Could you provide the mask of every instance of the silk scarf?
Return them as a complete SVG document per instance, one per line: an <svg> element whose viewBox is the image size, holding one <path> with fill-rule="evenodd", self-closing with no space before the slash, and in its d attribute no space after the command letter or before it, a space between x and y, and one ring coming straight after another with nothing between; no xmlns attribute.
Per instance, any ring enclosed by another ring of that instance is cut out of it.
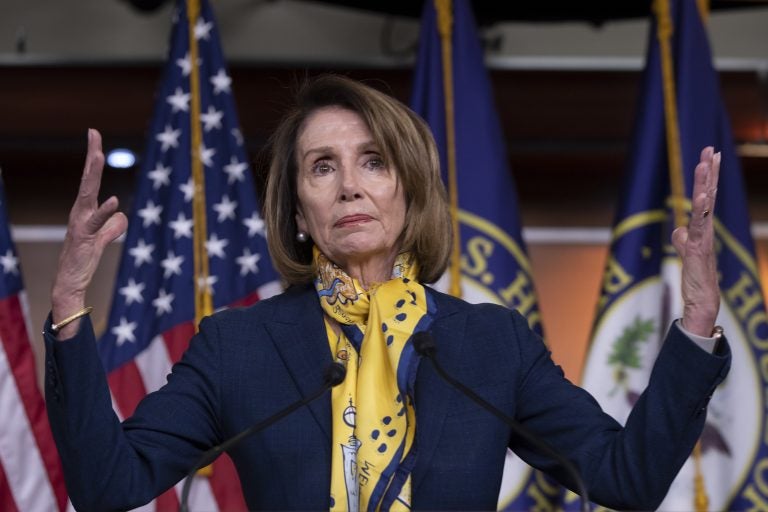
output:
<svg viewBox="0 0 768 512"><path fill-rule="evenodd" d="M413 403L413 390L419 359L410 342L412 334L429 329L435 310L434 303L416 279L418 268L409 253L400 254L396 259L390 280L372 285L366 291L358 282L329 260L315 246L314 259L316 272L315 285L325 315L325 324L331 350L336 360L347 367L345 382L332 389L332 433L331 510L367 511L386 510L409 510L411 502L411 473L416 459L416 418Z"/></svg>

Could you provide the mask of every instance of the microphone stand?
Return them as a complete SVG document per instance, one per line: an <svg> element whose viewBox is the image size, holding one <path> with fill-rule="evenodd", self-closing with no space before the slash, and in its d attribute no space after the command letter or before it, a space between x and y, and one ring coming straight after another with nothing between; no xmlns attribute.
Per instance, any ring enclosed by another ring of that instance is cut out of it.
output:
<svg viewBox="0 0 768 512"><path fill-rule="evenodd" d="M519 422L485 400L468 387L448 374L438 362L435 356L436 348L432 335L424 331L414 334L412 341L415 351L430 361L440 377L445 381L468 397L476 403L508 425L517 436L534 447L545 455L554 459L563 467L574 480L581 499L581 512L590 512L588 494L587 489L579 472L572 462L559 453L546 442L533 433Z"/></svg>
<svg viewBox="0 0 768 512"><path fill-rule="evenodd" d="M326 370L324 374L324 384L309 396L291 404L273 415L253 425L222 443L204 452L200 458L187 475L182 490L179 512L189 512L188 499L195 473L201 468L210 464L226 451L232 448L250 436L268 427L289 415L298 409L309 404L320 397L329 389L343 382L346 375L346 369L341 363L333 362Z"/></svg>

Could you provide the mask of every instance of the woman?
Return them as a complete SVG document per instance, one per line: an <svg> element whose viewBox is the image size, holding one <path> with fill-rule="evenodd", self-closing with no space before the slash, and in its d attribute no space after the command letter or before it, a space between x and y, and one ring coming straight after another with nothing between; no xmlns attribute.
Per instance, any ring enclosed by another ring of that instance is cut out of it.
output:
<svg viewBox="0 0 768 512"><path fill-rule="evenodd" d="M438 359L449 372L506 413L518 419L574 462L587 482L592 500L613 508L650 509L658 505L703 428L707 399L727 372L730 355L727 342L710 339L719 305L713 250L712 219L720 156L705 148L697 166L691 224L675 232L672 240L683 259L684 315L670 329L647 388L623 428L603 412L586 392L568 382L520 314L494 305L471 305L424 286L441 276L448 261L450 230L435 144L425 123L399 102L358 83L329 75L307 85L274 136L264 211L273 262L291 287L283 294L245 309L224 311L204 320L181 362L175 366L164 389L145 398L133 416L120 425L112 411L107 385L94 345L94 336L87 314L68 320L83 309L85 292L106 244L124 231L127 223L112 197L99 206L96 201L103 162L98 133L90 132L88 155L80 191L72 211L52 295L52 312L46 327L48 409L74 505L83 509L129 508L145 503L181 479L205 450L321 386L324 369L335 360L347 365L347 377L333 392L231 450L250 509L495 509L507 445L532 465L569 484L573 483L557 464L511 437L508 427L441 382L429 364L420 365L409 341L414 333L428 331L436 342Z"/></svg>

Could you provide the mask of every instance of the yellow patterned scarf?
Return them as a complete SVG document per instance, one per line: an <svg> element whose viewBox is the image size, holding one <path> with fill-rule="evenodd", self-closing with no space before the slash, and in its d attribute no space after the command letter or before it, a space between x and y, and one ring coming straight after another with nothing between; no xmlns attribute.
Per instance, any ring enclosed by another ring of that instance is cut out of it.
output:
<svg viewBox="0 0 768 512"><path fill-rule="evenodd" d="M316 273L315 286L326 317L325 323L331 350L337 360L348 368L344 383L332 389L333 438L332 443L331 510L409 510L411 501L411 472L415 463L416 418L413 403L413 388L419 359L411 346L410 339L415 332L427 330L434 314L434 303L416 279L418 269L408 253L397 256L390 281L375 284L365 291L356 280L326 258L315 247L314 258Z"/></svg>

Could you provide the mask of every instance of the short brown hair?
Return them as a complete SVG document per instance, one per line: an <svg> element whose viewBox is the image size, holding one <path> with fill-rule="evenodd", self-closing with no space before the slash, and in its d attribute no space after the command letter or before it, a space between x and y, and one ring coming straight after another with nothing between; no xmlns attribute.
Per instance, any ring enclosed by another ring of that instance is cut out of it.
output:
<svg viewBox="0 0 768 512"><path fill-rule="evenodd" d="M264 205L264 216L270 253L277 270L290 285L311 282L313 275L311 243L301 243L296 240L297 227L295 217L298 202L297 183L298 164L296 147L299 134L307 118L321 108L336 106L350 110L360 115L367 125L385 160L396 168L404 187L407 209L405 226L401 236L402 250L412 252L419 266L419 281L426 283L435 282L445 270L450 255L451 239L451 226L445 190L441 178L438 152L429 127L420 117L396 99L354 80L336 75L323 75L308 82L300 88L296 98L296 105L283 119L270 141L271 160L268 172Z"/></svg>

